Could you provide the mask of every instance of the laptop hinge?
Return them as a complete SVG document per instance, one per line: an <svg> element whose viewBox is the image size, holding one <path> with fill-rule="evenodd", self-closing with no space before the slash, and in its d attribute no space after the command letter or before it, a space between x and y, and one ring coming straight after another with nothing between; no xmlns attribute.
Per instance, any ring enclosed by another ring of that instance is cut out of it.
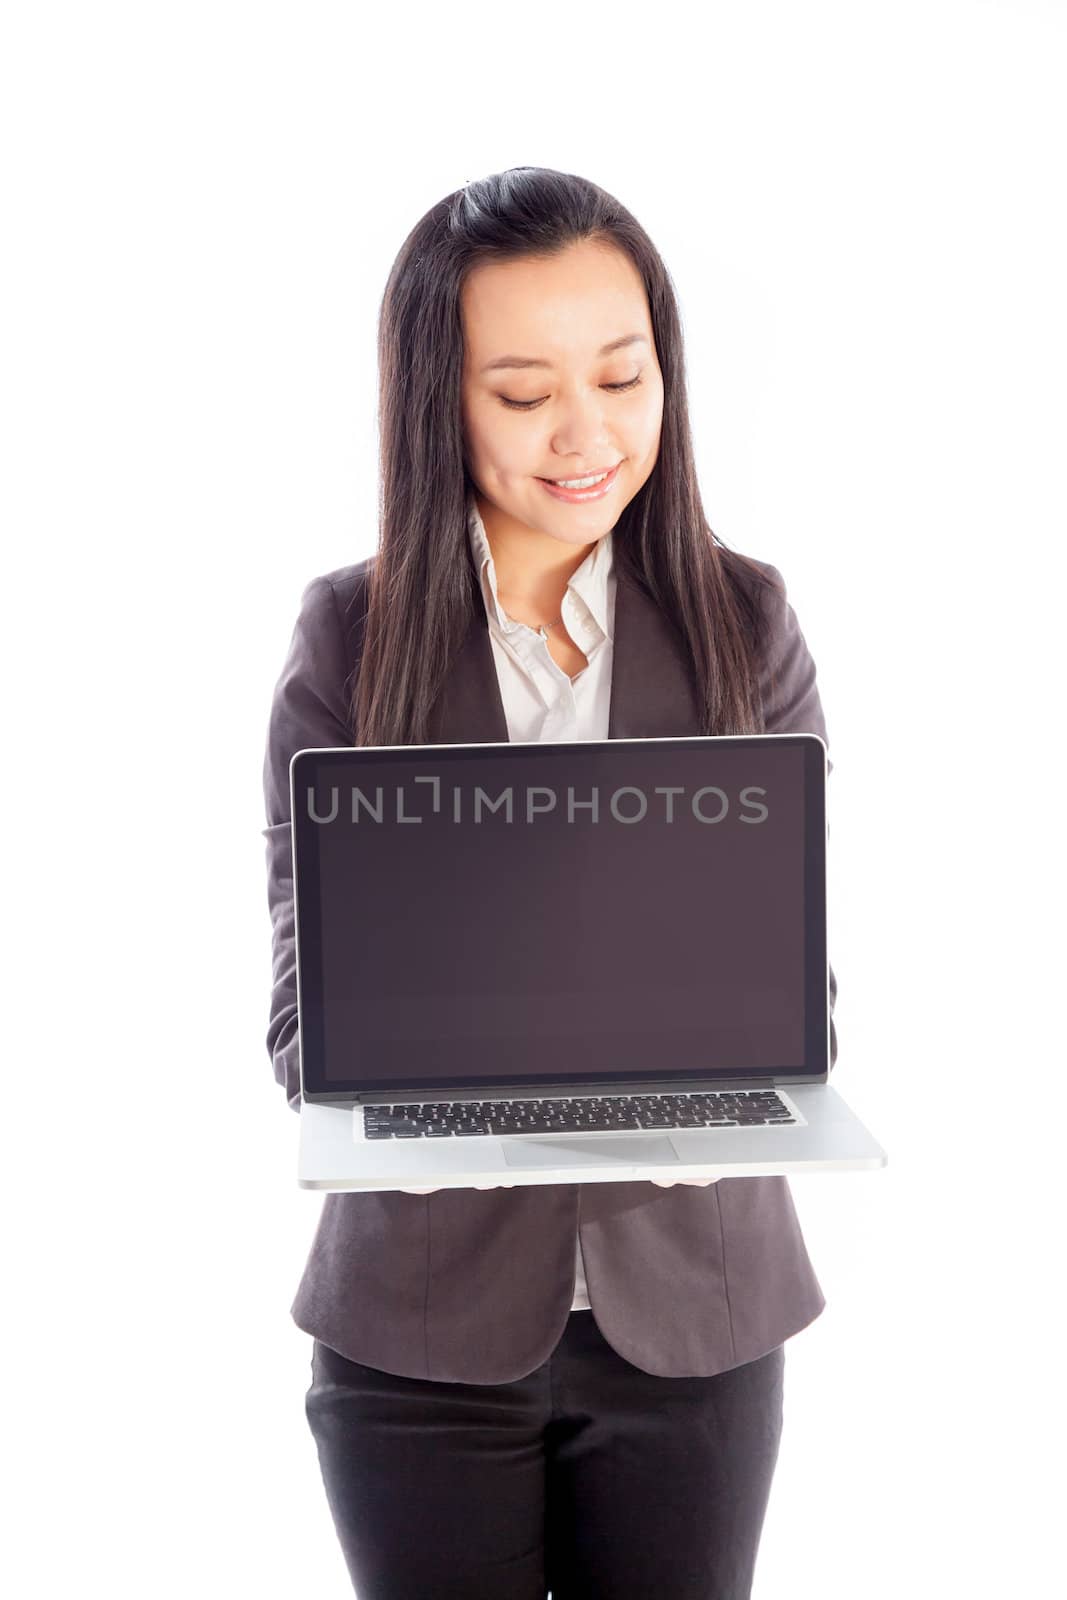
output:
<svg viewBox="0 0 1067 1600"><path fill-rule="evenodd" d="M771 1075L713 1078L701 1080L653 1080L624 1084L591 1084L572 1081L528 1086L511 1084L481 1086L460 1091L429 1085L419 1088L398 1088L352 1095L350 1103L358 1104L427 1103L438 1097L451 1101L484 1100L494 1098L542 1098L653 1093L665 1094L695 1092L756 1090L774 1088L779 1081L783 1087L796 1084L826 1081L815 1074L779 1079Z"/></svg>

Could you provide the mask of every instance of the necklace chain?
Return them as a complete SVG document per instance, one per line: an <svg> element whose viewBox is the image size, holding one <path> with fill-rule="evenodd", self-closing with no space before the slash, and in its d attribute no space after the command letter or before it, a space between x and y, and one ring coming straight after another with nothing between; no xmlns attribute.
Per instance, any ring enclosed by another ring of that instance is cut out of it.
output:
<svg viewBox="0 0 1067 1600"><path fill-rule="evenodd" d="M524 624L533 627L535 631L546 637L546 630L561 625L563 620L561 616L553 621L536 625ZM511 621L517 622L521 621L505 610L505 615L507 615ZM498 590L498 600L500 598Z"/></svg>

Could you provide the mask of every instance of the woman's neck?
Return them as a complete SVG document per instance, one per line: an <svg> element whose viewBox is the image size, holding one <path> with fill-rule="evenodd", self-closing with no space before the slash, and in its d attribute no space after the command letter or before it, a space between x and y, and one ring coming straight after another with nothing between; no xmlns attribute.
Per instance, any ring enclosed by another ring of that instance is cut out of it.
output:
<svg viewBox="0 0 1067 1600"><path fill-rule="evenodd" d="M510 523L479 497L475 498L493 558L498 599L504 609L518 620L526 621L536 613L538 622L558 618L569 580L587 558L597 541L578 546L570 545L541 532Z"/></svg>

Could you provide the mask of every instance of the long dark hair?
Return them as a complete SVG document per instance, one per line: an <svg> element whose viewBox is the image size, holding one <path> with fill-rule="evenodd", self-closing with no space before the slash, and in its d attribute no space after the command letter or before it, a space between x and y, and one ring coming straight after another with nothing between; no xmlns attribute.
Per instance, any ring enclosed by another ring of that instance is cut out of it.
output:
<svg viewBox="0 0 1067 1600"><path fill-rule="evenodd" d="M465 463L460 390L464 347L460 293L467 274L480 262L553 255L582 240L611 242L629 254L644 282L664 388L660 446L654 470L612 530L614 559L653 598L676 630L693 671L704 734L763 732L754 672L763 615L757 595L766 578L750 560L724 546L707 524L696 479L688 411L682 334L675 294L667 269L645 230L617 200L589 180L550 169L518 167L469 183L432 207L410 232L393 264L383 297L378 328L380 469L379 547L369 567L363 652L351 699L351 720L360 745L425 743L430 711L480 600L468 543L467 504L474 487Z"/></svg>

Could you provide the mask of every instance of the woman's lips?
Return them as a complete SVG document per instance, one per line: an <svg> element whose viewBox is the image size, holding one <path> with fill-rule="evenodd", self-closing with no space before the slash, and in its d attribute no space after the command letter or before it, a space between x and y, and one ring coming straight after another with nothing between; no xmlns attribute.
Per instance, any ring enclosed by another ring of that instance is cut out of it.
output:
<svg viewBox="0 0 1067 1600"><path fill-rule="evenodd" d="M617 478L622 462L618 462L600 483L585 489L562 489L551 480L543 478L538 479L553 497L566 503L579 504L600 499L609 492Z"/></svg>

